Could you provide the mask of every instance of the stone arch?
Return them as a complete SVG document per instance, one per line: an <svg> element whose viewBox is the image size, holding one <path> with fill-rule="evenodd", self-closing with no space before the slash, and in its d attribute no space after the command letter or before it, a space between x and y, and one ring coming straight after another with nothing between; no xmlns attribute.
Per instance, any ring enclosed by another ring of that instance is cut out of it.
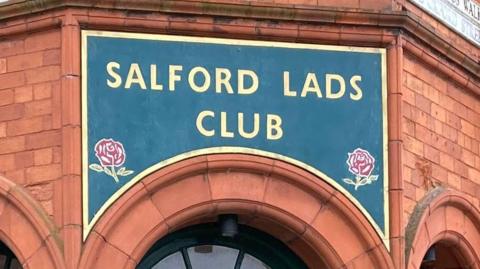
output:
<svg viewBox="0 0 480 269"><path fill-rule="evenodd" d="M238 154L215 154L187 159L154 172L135 185L114 203L99 220L92 230L86 241L80 263L80 268L133 268L154 243L169 232L194 224L211 221L220 213L238 213L241 222L271 234L281 240L302 258L310 268L319 268L325 264L330 268L393 268L393 264L382 241L368 221L349 200L324 181L293 165L263 157Z"/></svg>
<svg viewBox="0 0 480 269"><path fill-rule="evenodd" d="M442 187L437 187L429 192L417 205L408 223L406 233L406 247L405 252L407 269L419 269L425 254L429 248L435 244L442 244L450 247L459 260L463 268L467 268L476 269L480 268L480 253L478 247L480 244L480 212L478 208L465 198L462 194L452 190L447 190Z"/></svg>
<svg viewBox="0 0 480 269"><path fill-rule="evenodd" d="M4 242L14 253L22 265L24 269L33 268L37 269L66 268L61 250L62 243L57 230L47 214L41 206L24 188L1 176L0 177L0 240Z"/></svg>

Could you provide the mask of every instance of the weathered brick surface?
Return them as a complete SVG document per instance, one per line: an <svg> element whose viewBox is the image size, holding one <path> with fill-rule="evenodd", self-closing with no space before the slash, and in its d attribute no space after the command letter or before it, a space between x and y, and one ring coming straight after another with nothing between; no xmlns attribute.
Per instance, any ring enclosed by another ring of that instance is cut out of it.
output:
<svg viewBox="0 0 480 269"><path fill-rule="evenodd" d="M447 78L424 64L422 60L407 54L404 59L403 82L403 113L402 124L404 147L403 157L404 187L404 225L407 222L415 204L424 196L425 192L435 186L442 185L463 192L470 201L479 207L480 179L479 135L480 121L479 97L460 87L452 80Z"/></svg>
<svg viewBox="0 0 480 269"><path fill-rule="evenodd" d="M61 112L54 109L53 100L52 85L58 85L60 80L60 46L61 36L59 30L51 30L15 37L10 37L6 40L0 40L0 174L26 187L45 209L48 214L53 215L53 182L61 177L61 158L55 156L59 155L61 139L61 132L52 128L52 119L54 114Z"/></svg>
<svg viewBox="0 0 480 269"><path fill-rule="evenodd" d="M404 1L398 0L394 1L376 0L287 0L204 0L205 2L230 3L252 5L262 5L299 7L324 8L342 10L373 10L389 12L405 9L412 13L416 18L420 20L420 24L447 41L452 47L463 50L470 57L478 62L480 58L480 53L477 47L470 42L466 40L459 34L453 31L444 24L440 22L432 16L409 1ZM341 21L342 15L340 11L336 21ZM99 21L103 20L107 20L106 18L96 17L95 20ZM112 16L109 23L113 23L113 20L121 20ZM362 38L365 40L368 38L365 34ZM266 27L265 31L273 30ZM147 25L141 25L145 27Z"/></svg>
<svg viewBox="0 0 480 269"><path fill-rule="evenodd" d="M474 45L468 41L459 34L453 31L443 23L439 21L429 14L418 7L410 1L396 1L398 2L402 2L403 8L415 14L420 20L422 25L426 27L442 38L448 41L449 44L454 48L459 49L478 62L480 58L480 50Z"/></svg>
<svg viewBox="0 0 480 269"><path fill-rule="evenodd" d="M34 185L30 185L26 187L30 192L33 197L40 202L40 203L49 215L53 215L52 198L53 200L53 183L51 182L45 182L47 183L42 183Z"/></svg>

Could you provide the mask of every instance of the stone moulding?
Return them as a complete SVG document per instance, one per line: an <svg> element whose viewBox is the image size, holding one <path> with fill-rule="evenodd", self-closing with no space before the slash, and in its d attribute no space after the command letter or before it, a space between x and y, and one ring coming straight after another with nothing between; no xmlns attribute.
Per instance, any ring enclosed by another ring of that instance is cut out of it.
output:
<svg viewBox="0 0 480 269"><path fill-rule="evenodd" d="M60 233L43 208L24 188L5 178L0 175L0 218L2 221L0 227L0 240L6 243L9 248L14 252L23 268L39 268L43 266L61 269L66 268L62 251L64 242L60 237ZM20 235L22 234L23 240L15 240Z"/></svg>
<svg viewBox="0 0 480 269"><path fill-rule="evenodd" d="M443 187L438 187L433 189L427 193L423 199L419 201L412 214L409 222L406 228L405 235L405 256L406 260L408 260L413 243L416 232L420 224L422 217L426 212L429 208L429 206L432 202L434 200L440 195L446 191Z"/></svg>
<svg viewBox="0 0 480 269"><path fill-rule="evenodd" d="M171 231L196 223L201 223L225 212L239 214L241 222L245 221L255 226L256 220L266 221L282 228L279 234L270 225L258 227L263 228L282 240L294 250L301 250L296 254L309 253L304 259L311 268L324 268L317 263L321 260L330 268L369 268L386 269L394 268L391 258L381 239L358 209L344 196L322 180L298 167L279 161L251 155L235 154L215 154L200 156L178 162L154 172L132 187L103 215L86 241L79 268L105 268L107 264L113 268L133 268L156 240ZM113 251L121 255L127 255L130 261L118 259L118 264L111 265ZM330 228L333 224L343 228L344 232L338 233ZM170 202L177 197L184 197L175 203ZM300 210L298 204L302 204L304 209ZM291 200L293 194L298 200Z"/></svg>
<svg viewBox="0 0 480 269"><path fill-rule="evenodd" d="M480 219L480 212L476 206L463 197L462 193L440 187L436 187L428 192L422 200L417 204L406 228L405 235L405 254L406 268L411 269L418 268L422 261L423 257L429 248L433 245L440 242L455 248L461 258L462 268L480 268L480 257L475 253L474 242L479 242L480 239L478 223Z"/></svg>

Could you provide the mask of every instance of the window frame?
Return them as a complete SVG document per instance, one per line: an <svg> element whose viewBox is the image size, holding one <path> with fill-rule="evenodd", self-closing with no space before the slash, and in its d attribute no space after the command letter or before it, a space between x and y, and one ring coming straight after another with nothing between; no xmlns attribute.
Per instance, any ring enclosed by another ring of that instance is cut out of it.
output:
<svg viewBox="0 0 480 269"><path fill-rule="evenodd" d="M239 269L243 258L244 254L247 253L274 269L306 269L308 268L302 260L296 255L283 243L279 240L265 233L253 228L243 225L239 225L238 233L234 238L221 236L220 229L216 223L209 223L192 226L169 234L155 243L145 255L138 265L136 269L150 269L159 262L170 255L178 251L182 253L183 259L188 261L188 256L185 258L186 250L190 247L205 245L215 245L238 249L239 253L234 268ZM186 264L187 269L191 268Z"/></svg>

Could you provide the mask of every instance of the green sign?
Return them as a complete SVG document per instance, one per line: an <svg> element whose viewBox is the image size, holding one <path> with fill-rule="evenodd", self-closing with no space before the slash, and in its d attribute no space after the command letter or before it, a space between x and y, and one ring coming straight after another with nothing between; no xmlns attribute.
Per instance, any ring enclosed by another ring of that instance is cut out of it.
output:
<svg viewBox="0 0 480 269"><path fill-rule="evenodd" d="M174 162L194 156L219 153L237 153L258 155L289 162L315 174L343 193L362 211L386 243L388 235L388 200L385 65L385 49L363 48L178 36L82 31L83 92L83 145L84 237L112 202L130 187L150 173Z"/></svg>

